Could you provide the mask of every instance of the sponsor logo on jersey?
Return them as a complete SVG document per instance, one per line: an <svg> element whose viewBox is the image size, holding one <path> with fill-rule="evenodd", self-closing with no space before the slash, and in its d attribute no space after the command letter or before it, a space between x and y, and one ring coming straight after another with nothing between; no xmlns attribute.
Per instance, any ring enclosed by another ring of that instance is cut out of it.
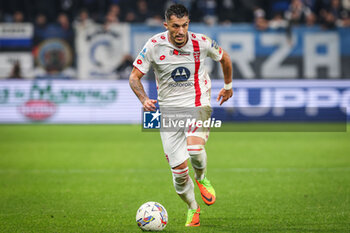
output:
<svg viewBox="0 0 350 233"><path fill-rule="evenodd" d="M161 60L164 60L166 56L165 55L162 55L162 57L161 55L159 59Z"/></svg>
<svg viewBox="0 0 350 233"><path fill-rule="evenodd" d="M176 82L180 82L187 81L190 77L190 73L189 69L188 69L185 67L179 67L175 69L171 74L171 78Z"/></svg>
<svg viewBox="0 0 350 233"><path fill-rule="evenodd" d="M142 64L142 60L140 59L138 59L137 62L137 64L141 65Z"/></svg>
<svg viewBox="0 0 350 233"><path fill-rule="evenodd" d="M175 49L172 51L170 51L170 55L175 55L184 56L188 56L192 53L188 52L180 51Z"/></svg>
<svg viewBox="0 0 350 233"><path fill-rule="evenodd" d="M169 82L168 87L173 87L171 88L178 87L193 87L194 85L194 83L192 82L172 82L174 83L170 83Z"/></svg>

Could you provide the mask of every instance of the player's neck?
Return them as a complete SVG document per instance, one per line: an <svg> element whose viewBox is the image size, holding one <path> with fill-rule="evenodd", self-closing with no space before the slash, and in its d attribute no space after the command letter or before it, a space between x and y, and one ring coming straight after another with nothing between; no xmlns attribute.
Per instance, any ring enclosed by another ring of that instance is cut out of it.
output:
<svg viewBox="0 0 350 233"><path fill-rule="evenodd" d="M176 43L175 40L173 40L170 36L168 31L168 39L171 44L178 48L180 48L186 45L188 41L188 34L186 34L186 38L184 42L181 44Z"/></svg>

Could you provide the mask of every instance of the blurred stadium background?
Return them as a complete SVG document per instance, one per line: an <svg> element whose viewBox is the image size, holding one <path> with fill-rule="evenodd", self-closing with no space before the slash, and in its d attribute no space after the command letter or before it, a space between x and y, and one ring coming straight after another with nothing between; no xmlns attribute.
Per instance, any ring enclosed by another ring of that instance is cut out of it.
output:
<svg viewBox="0 0 350 233"><path fill-rule="evenodd" d="M245 0L184 0L180 1L142 0L133 1L119 0L57 0L53 1L35 0L28 0L0 1L0 99L0 123L28 123L32 122L57 123L140 123L140 105L128 87L127 80L132 67L133 60L149 37L164 30L162 25L164 9L173 2L182 3L190 9L191 21L190 30L204 34L216 40L231 56L234 68L235 91L236 95L225 107L243 107L316 108L305 112L301 119L315 117L320 112L317 108L343 108L343 113L350 104L349 80L350 76L350 4L348 0ZM241 118L253 117L288 119L287 111L266 109L253 115L240 110ZM221 87L223 77L218 64L208 60L207 66L213 80L213 98ZM150 72L145 79L145 85L151 97L156 97L153 72ZM213 100L213 107L217 105Z"/></svg>
<svg viewBox="0 0 350 233"><path fill-rule="evenodd" d="M283 131L279 133L212 133L207 146L210 177L220 195L216 207L209 209L203 205L202 226L197 232L349 232L350 137L346 125L350 112L350 0L87 0L0 0L0 232L138 232L134 219L136 210L145 201L159 201L168 209L169 218L168 232L184 232L184 209L173 189L169 169L163 154L159 134L141 132L141 105L129 87L128 78L134 59L150 36L164 30L162 25L164 9L172 3L182 3L190 9L191 19L190 30L213 38L230 54L234 68L234 96L225 104L225 108L217 108L216 95L223 85L223 77L218 64L208 60L207 67L212 79L212 101L215 117L237 121L242 128L232 131ZM286 128L260 127L256 122L325 122L336 121L343 126L339 128L324 128L325 124L319 124L308 133L306 128L291 124ZM151 71L142 81L150 97L156 98L154 77Z"/></svg>

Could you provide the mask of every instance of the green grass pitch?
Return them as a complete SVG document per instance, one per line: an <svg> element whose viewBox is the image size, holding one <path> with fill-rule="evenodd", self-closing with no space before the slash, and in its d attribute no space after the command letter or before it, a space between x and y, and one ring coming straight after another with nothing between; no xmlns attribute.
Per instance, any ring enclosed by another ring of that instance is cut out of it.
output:
<svg viewBox="0 0 350 233"><path fill-rule="evenodd" d="M208 155L208 176L217 191L217 201L214 206L207 207L200 198L199 189L195 187L197 200L201 206L201 227L190 229L184 227L186 216L186 206L175 193L169 168L163 153L159 133L142 133L138 125L3 125L0 128L0 232L14 233L19 232L85 232L140 232L135 221L136 209L146 201L157 201L164 205L169 215L169 223L163 232L339 232L350 232L350 133L275 133L218 133L212 133L206 147Z"/></svg>

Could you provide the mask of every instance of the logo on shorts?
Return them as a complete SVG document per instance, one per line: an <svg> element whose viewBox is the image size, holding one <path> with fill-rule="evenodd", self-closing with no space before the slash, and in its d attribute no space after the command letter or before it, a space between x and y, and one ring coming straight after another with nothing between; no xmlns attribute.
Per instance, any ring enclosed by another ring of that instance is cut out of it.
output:
<svg viewBox="0 0 350 233"><path fill-rule="evenodd" d="M179 67L175 69L171 74L172 79L176 82L178 82L187 81L190 77L190 73L189 69L188 69L185 67Z"/></svg>
<svg viewBox="0 0 350 233"><path fill-rule="evenodd" d="M161 127L161 114L158 109L157 111L145 111L143 117L143 128L146 129L160 129Z"/></svg>

